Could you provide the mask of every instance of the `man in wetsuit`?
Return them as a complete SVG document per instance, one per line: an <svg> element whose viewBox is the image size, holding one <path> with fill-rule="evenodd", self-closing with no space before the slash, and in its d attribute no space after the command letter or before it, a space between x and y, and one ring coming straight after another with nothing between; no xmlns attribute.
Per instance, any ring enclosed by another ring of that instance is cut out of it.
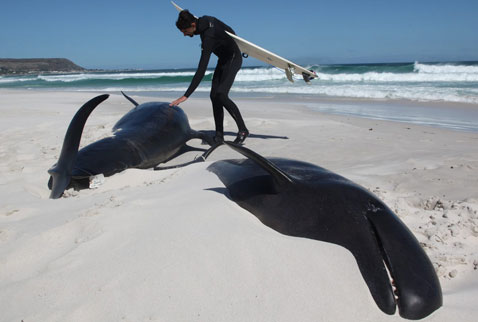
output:
<svg viewBox="0 0 478 322"><path fill-rule="evenodd" d="M181 32L186 36L200 35L202 43L202 52L198 67L189 87L183 96L172 102L170 105L177 105L183 102L195 91L202 79L206 71L211 54L213 53L219 58L214 72L210 97L212 102L216 131L214 140L221 143L224 139L224 131L223 126L224 112L223 107L227 110L236 122L238 129L238 134L235 143L243 143L249 134L239 110L235 103L229 98L228 94L237 73L241 67L242 61L241 53L236 43L225 31L227 31L235 34L232 29L221 21L214 17L208 16L197 18L191 14L187 9L180 12L176 25Z"/></svg>

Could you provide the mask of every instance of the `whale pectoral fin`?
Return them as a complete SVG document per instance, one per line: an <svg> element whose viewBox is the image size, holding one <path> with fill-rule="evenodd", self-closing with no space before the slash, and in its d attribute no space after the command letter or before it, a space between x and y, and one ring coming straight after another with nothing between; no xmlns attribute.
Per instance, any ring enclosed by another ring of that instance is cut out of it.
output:
<svg viewBox="0 0 478 322"><path fill-rule="evenodd" d="M195 151L200 152L204 152L208 151L208 149L200 148L193 147L186 144L181 148L180 152L181 153L176 156L178 156L185 153Z"/></svg>
<svg viewBox="0 0 478 322"><path fill-rule="evenodd" d="M127 95L122 91L121 92L125 98L131 102L135 107L139 105L136 101Z"/></svg>
<svg viewBox="0 0 478 322"><path fill-rule="evenodd" d="M202 149L198 149L192 150L190 151L204 151L204 153L200 156L196 158L192 161L176 165L161 167L157 166L153 169L157 171L160 170L164 170L178 168L184 167L188 165L200 162L204 162L207 158L215 149L221 145L223 143L219 143L214 145L210 148L206 150Z"/></svg>
<svg viewBox="0 0 478 322"><path fill-rule="evenodd" d="M232 142L226 141L224 143L231 148L236 151L240 153L248 158L253 161L272 176L276 184L280 187L285 186L289 184L294 183L293 179L273 163L255 152L241 145L236 144Z"/></svg>
<svg viewBox="0 0 478 322"><path fill-rule="evenodd" d="M213 147L216 143L213 138L213 136L208 133L211 131L197 131L191 130L191 137L194 138L201 139L203 143L205 142L212 147L212 145Z"/></svg>
<svg viewBox="0 0 478 322"><path fill-rule="evenodd" d="M397 291L398 298L397 302L400 316L409 319L421 319L427 316L443 305L441 287L437 275L431 262L417 240L410 231L398 218L391 210L380 204L375 206L375 210L367 215L376 232L382 248L385 262L395 283Z"/></svg>

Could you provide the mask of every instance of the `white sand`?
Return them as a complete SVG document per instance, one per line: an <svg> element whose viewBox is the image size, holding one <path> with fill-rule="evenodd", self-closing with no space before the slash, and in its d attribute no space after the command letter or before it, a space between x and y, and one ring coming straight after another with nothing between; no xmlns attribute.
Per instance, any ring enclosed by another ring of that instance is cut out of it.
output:
<svg viewBox="0 0 478 322"><path fill-rule="evenodd" d="M157 171L131 169L107 179L104 185L95 190L67 191L65 198L49 200L47 169L56 162L67 126L77 109L85 102L98 94L37 91L16 91L0 90L0 321L349 321L385 321L402 320L399 316L387 316L375 305L350 253L339 246L311 240L283 236L260 223L255 217L222 195L206 189L223 186L219 179L205 168L215 160L242 157L226 147L219 148L206 162L175 170ZM437 269L444 293L444 306L424 321L476 321L478 314L478 134L408 124L320 114L297 105L266 99L237 100L251 133L289 136L289 140L271 139L249 139L246 146L263 155L299 159L325 167L370 189L386 202L411 229L422 244ZM107 135L114 124L132 105L115 93L93 112L85 128L82 146ZM182 105L195 129L213 129L212 111L208 99L190 99ZM232 118L226 117L226 130L236 131ZM200 153L188 153L176 162L187 161ZM151 100L135 96L140 103Z"/></svg>

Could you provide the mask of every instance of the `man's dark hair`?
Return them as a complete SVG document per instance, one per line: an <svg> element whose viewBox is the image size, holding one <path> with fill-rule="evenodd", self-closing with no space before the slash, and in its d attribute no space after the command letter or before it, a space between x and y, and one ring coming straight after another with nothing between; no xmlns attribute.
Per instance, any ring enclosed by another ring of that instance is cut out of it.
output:
<svg viewBox="0 0 478 322"><path fill-rule="evenodd" d="M192 23L197 21L197 18L193 15L187 10L184 10L179 13L178 21L177 19L176 25L179 30L183 30L188 28L192 26L191 25Z"/></svg>

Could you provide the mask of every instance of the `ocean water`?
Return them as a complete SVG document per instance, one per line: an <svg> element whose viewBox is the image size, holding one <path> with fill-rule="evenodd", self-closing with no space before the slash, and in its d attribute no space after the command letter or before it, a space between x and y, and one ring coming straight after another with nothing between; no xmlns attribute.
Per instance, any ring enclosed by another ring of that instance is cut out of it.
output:
<svg viewBox="0 0 478 322"><path fill-rule="evenodd" d="M433 102L478 104L478 62L434 63L411 62L413 63L310 65L306 67L315 71L319 77L307 84L297 75L294 84L288 81L284 72L274 67L242 67L231 90L231 97L272 97L277 96L319 98L337 97L391 102L405 100L410 102L412 107L419 102ZM0 88L47 89L75 91L114 92L122 90L126 92L156 96L167 95L178 97L183 94L195 73L195 68L168 70L130 70L91 72L68 74L52 74L8 76L0 76ZM474 131L478 131L478 112L469 109L468 115L462 113L459 120L450 120L449 114L436 121L424 121L424 118L431 120L435 118L436 110L428 111L427 109L420 111L429 114L414 121L416 109L400 119L401 112L396 110L387 112L393 104L383 105L383 110L377 111L377 104L368 108L362 104L352 106L311 104L311 108L325 112L355 115L370 118L378 118L427 124ZM214 69L209 69L199 87L193 95L197 97L208 97ZM463 120L467 124L460 126Z"/></svg>
<svg viewBox="0 0 478 322"><path fill-rule="evenodd" d="M420 101L436 101L470 103L478 104L478 62L456 63L416 63L338 65L311 65L306 67L317 72L319 79L315 79L308 85L298 76L293 84L288 81L284 72L273 67L248 67L240 69L230 95L255 95L294 94L327 97L337 97L375 99L402 99ZM62 89L67 90L109 92L122 90L130 92L172 92L183 93L194 75L195 69L183 69L181 70L150 70L94 72L71 74L50 74L19 76L0 76L0 88ZM200 93L209 93L213 69L207 71L205 78L197 90Z"/></svg>

